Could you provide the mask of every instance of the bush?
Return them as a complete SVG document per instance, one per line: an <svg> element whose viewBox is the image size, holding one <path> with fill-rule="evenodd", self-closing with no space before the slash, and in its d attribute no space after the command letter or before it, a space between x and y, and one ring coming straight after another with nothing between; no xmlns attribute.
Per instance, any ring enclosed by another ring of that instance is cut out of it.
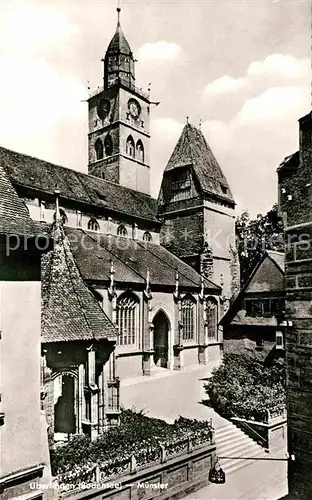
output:
<svg viewBox="0 0 312 500"><path fill-rule="evenodd" d="M218 368L214 370L212 376L205 385L205 389L209 397L211 406L218 412L225 417L230 418L234 416L248 419L253 418L257 420L263 420L267 410L282 410L286 404L285 377L285 362L282 360L278 360L271 366L265 366L257 361L251 359L241 355L227 354L224 357L223 364Z"/></svg>
<svg viewBox="0 0 312 500"><path fill-rule="evenodd" d="M82 435L74 436L66 445L50 448L52 472L54 476L65 473L83 469L87 470L97 465L100 465L109 460L124 460L127 456L151 453L151 450L160 449L160 445L168 443L186 437L191 432L195 439L203 431L207 431L208 422L192 420L180 417L173 424L169 424L162 420L148 417L141 412L123 409L121 413L120 426L111 429L94 441L91 441L89 437Z"/></svg>

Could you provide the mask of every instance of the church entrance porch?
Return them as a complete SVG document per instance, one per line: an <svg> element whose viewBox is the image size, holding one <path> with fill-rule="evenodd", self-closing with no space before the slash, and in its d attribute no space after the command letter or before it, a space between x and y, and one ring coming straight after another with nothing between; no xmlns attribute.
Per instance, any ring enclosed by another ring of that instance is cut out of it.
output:
<svg viewBox="0 0 312 500"><path fill-rule="evenodd" d="M168 340L170 327L168 319L166 315L163 311L159 311L155 316L153 321L154 329L154 360L155 366L163 368L169 368L169 358L168 354L169 344Z"/></svg>
<svg viewBox="0 0 312 500"><path fill-rule="evenodd" d="M69 435L77 432L77 392L78 388L77 379L73 374L67 373L60 373L53 379L54 405L54 433L56 440L61 439L66 439Z"/></svg>

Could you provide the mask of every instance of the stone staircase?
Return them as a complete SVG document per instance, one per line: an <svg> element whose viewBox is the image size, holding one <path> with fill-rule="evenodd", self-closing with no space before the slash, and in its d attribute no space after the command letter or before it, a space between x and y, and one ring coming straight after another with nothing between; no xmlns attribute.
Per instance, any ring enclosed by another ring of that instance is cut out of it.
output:
<svg viewBox="0 0 312 500"><path fill-rule="evenodd" d="M270 458L267 452L251 438L240 429L230 422L228 421L225 425L215 428L216 453L218 457L232 457L257 458ZM240 460L229 458L224 459L220 458L219 463L226 474L230 474L239 469L248 465L255 460Z"/></svg>

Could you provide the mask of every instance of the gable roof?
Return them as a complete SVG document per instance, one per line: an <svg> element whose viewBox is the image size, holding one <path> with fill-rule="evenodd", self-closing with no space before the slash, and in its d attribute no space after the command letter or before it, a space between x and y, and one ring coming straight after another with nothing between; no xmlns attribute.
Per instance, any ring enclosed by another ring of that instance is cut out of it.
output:
<svg viewBox="0 0 312 500"><path fill-rule="evenodd" d="M266 253L281 271L283 273L285 273L285 253L276 251L268 250L267 249Z"/></svg>
<svg viewBox="0 0 312 500"><path fill-rule="evenodd" d="M0 161L0 234L10 234L27 235L27 236L39 234L38 228L34 225L27 208L23 201L20 199L10 181Z"/></svg>
<svg viewBox="0 0 312 500"><path fill-rule="evenodd" d="M116 329L99 305L93 295L84 283L72 254L68 240L64 232L61 222L57 221L52 224L50 233L54 240L54 247L42 257L42 341L47 343L52 342L62 342L82 340L97 340L106 339L116 341Z"/></svg>
<svg viewBox="0 0 312 500"><path fill-rule="evenodd" d="M72 243L73 254L84 280L91 281L108 281L110 277L110 263L113 262L115 272L114 277L114 282L144 285L148 269L150 277L151 286L167 286L174 287L176 282L176 272L179 272L179 283L182 288L199 289L201 285L201 276L191 267L160 245L149 242L143 242L124 237L108 235L66 227L65 231ZM209 280L204 280L204 287L217 295L221 292L220 288Z"/></svg>
<svg viewBox="0 0 312 500"><path fill-rule="evenodd" d="M297 151L296 152L284 158L284 159L280 164L277 170L277 172L291 170L297 170L299 166L300 160L300 153L301 152Z"/></svg>
<svg viewBox="0 0 312 500"><path fill-rule="evenodd" d="M15 186L19 186L34 190L54 196L54 192L57 187L60 192L61 199L66 199L72 201L78 202L101 209L105 209L135 217L159 223L156 217L157 209L157 200L147 195L111 182L80 172L47 162L34 157L16 152L0 147L0 162L5 169L11 181Z"/></svg>
<svg viewBox="0 0 312 500"><path fill-rule="evenodd" d="M285 272L284 269L284 262L285 254L281 252L266 250L259 261L256 265L251 274L249 278L235 299L226 313L221 320L222 325L230 323L237 313L239 309L240 304L252 281L266 259L270 259L283 276ZM239 323L242 323L241 318ZM278 291L283 291L283 289ZM267 318L266 321L267 324Z"/></svg>
<svg viewBox="0 0 312 500"><path fill-rule="evenodd" d="M165 169L165 173L184 166L191 166L196 176L201 189L204 194L216 195L220 198L229 202L233 205L235 203L227 180L220 167L202 132L191 124L187 123L184 128Z"/></svg>

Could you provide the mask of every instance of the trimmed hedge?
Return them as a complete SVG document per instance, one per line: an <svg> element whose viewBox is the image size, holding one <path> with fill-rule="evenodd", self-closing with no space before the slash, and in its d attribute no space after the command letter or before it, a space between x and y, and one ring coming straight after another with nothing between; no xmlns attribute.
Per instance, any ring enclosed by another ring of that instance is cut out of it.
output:
<svg viewBox="0 0 312 500"><path fill-rule="evenodd" d="M76 435L66 444L59 446L50 448L50 452L52 471L53 476L69 472L77 469L77 465L81 469L99 465L109 460L124 460L125 457L138 454L145 451L148 453L152 450L166 444L182 438L186 436L191 432L194 437L197 433L200 437L202 431L207 431L208 422L188 419L180 417L173 424L169 424L162 420L147 417L141 412L123 409L121 412L120 425L111 429L94 441L84 435Z"/></svg>
<svg viewBox="0 0 312 500"><path fill-rule="evenodd" d="M225 354L222 365L213 371L212 376L204 387L209 397L209 401L212 407L219 413L226 418L237 417L262 421L266 417L267 410L274 411L283 410L286 405L286 393L285 386L286 380L284 360L278 360L271 366L266 366L256 361L241 355L229 354Z"/></svg>

